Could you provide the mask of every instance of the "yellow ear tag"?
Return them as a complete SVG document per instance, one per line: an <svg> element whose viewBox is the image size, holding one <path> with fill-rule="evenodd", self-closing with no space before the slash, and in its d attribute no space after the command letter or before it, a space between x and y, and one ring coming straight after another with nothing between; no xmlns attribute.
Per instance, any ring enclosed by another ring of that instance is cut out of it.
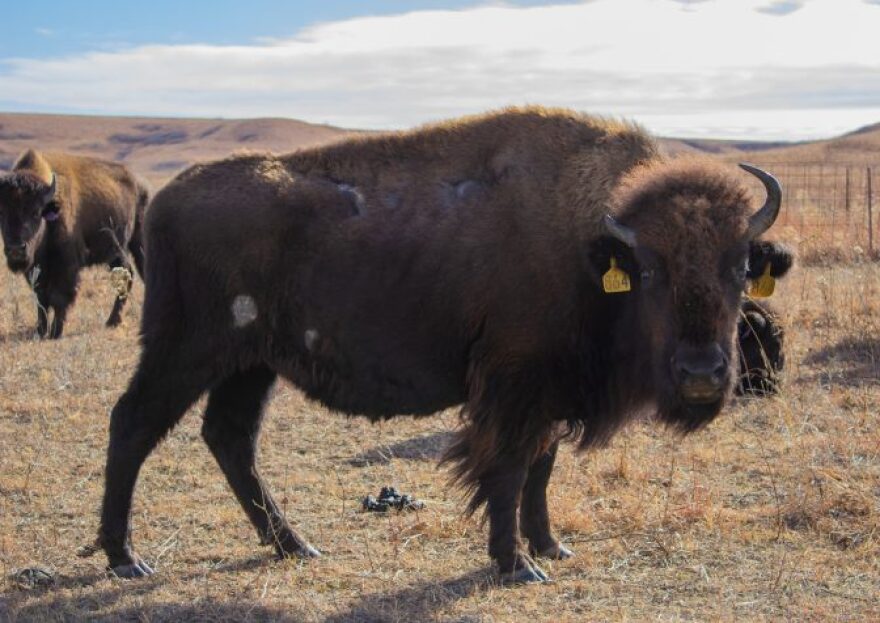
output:
<svg viewBox="0 0 880 623"><path fill-rule="evenodd" d="M753 297L760 298L770 297L774 293L775 287L775 279L770 273L772 264L768 263L762 275L757 280L753 281L749 289L748 294Z"/></svg>
<svg viewBox="0 0 880 623"><path fill-rule="evenodd" d="M602 280L603 288L606 293L618 293L631 291L631 287L629 275L623 270L617 267L617 263L615 258L611 257L609 270L604 274Z"/></svg>

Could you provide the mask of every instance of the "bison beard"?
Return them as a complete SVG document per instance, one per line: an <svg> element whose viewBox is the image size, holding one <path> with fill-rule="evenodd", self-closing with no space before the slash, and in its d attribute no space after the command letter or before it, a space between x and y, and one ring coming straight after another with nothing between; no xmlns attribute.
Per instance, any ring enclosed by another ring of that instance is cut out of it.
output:
<svg viewBox="0 0 880 623"><path fill-rule="evenodd" d="M115 163L61 153L43 154L29 149L18 159L11 173L0 176L0 225L8 268L26 277L34 290L38 305L37 333L41 337L60 338L68 310L76 298L80 270L86 266L106 264L112 269L126 269L126 279L121 284L106 324L113 327L118 324L131 287L129 252L139 273L143 276L142 222L149 192L124 166ZM50 310L54 315L49 325Z"/></svg>
<svg viewBox="0 0 880 623"><path fill-rule="evenodd" d="M330 408L376 420L400 414L425 415L462 403L463 428L448 455L459 481L473 492L472 512L485 503L489 522L489 551L506 581L543 581L548 578L531 556L571 556L551 532L545 493L561 435L567 435L586 447L603 443L630 418L650 411L685 433L700 427L717 415L732 385L732 344L749 251L754 251L749 270L760 270L781 251L772 243L756 251L752 240L771 224L778 208L778 185L760 172L770 199L754 217L742 176L705 160L662 162L653 141L637 128L567 112L519 108L398 134L362 138L282 156L246 155L188 169L155 196L146 221L147 273L140 362L128 389L113 408L99 539L117 576L135 577L153 572L131 548L129 514L138 470L148 454L203 392L210 391L202 434L261 539L282 556L315 556L318 552L290 528L255 468L255 450L266 397L279 374ZM632 281L628 292L604 294L602 277L612 260Z"/></svg>

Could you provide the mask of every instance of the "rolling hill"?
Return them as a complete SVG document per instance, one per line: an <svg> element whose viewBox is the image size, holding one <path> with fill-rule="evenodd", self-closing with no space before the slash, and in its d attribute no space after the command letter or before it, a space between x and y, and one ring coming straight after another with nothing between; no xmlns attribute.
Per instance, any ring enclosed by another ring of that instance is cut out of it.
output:
<svg viewBox="0 0 880 623"><path fill-rule="evenodd" d="M237 151L248 150L283 152L329 142L360 133L359 131L278 118L253 119L247 120L113 117L0 113L0 169L10 168L18 154L28 147L66 151L124 162L157 187L182 169L197 161L219 158ZM663 138L660 143L669 154L706 153L732 160L753 158L760 152L760 162L837 162L860 163L880 160L880 122L832 139L798 143Z"/></svg>
<svg viewBox="0 0 880 623"><path fill-rule="evenodd" d="M354 133L338 128L285 119L226 120L198 119L104 117L1 113L0 118L0 168L9 169L19 154L28 147L65 151L123 162L155 185L159 185L187 166L197 161L219 158L240 150L276 151L281 152L328 142Z"/></svg>

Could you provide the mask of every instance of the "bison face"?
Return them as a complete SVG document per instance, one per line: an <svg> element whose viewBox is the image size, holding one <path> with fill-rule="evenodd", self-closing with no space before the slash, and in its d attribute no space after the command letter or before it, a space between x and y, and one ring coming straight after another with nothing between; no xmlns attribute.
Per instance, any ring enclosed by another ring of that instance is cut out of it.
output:
<svg viewBox="0 0 880 623"><path fill-rule="evenodd" d="M0 230L2 234L7 265L14 272L24 272L33 266L35 251L45 233L45 220L54 220L59 215L54 201L56 185L54 176L48 184L34 175L27 173L13 173L0 178Z"/></svg>
<svg viewBox="0 0 880 623"><path fill-rule="evenodd" d="M611 260L630 277L628 287L603 296L612 297L622 306L619 316L620 339L635 341L631 349L653 376L643 382L651 387L660 417L684 432L694 431L712 420L724 405L738 372L738 358L734 344L742 294L749 280L763 275L767 265L772 276L781 276L791 264L789 253L778 245L754 240L774 222L779 208L780 187L773 177L755 168L743 167L761 178L769 194L766 206L750 217L748 192L736 178L717 167L692 163L656 165L640 174L623 193L617 218L606 217L606 227L611 235L598 245L605 248L606 270L612 271ZM594 261L603 261L602 254L593 253Z"/></svg>

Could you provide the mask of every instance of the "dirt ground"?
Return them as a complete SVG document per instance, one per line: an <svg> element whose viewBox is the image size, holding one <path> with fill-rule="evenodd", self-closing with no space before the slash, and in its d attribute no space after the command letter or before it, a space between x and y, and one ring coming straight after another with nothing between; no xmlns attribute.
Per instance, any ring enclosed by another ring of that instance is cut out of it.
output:
<svg viewBox="0 0 880 623"><path fill-rule="evenodd" d="M631 426L606 449L582 455L565 446L551 484L551 512L562 540L578 553L573 560L545 564L555 582L547 586L497 587L485 550L486 534L478 520L461 517L462 497L435 463L458 419L454 411L423 420L398 419L380 426L330 413L286 385L279 385L270 404L261 444L261 468L295 526L325 554L320 560L278 562L261 546L199 436L201 402L145 464L136 494L134 521L136 547L159 572L148 580L124 581L106 576L104 557L78 558L76 549L92 541L96 531L109 411L125 386L136 362L140 283L120 329L102 328L113 299L107 271L89 271L62 341L34 341L32 298L23 281L0 269L0 621L134 620L477 621L880 620L880 263L800 267L777 290L788 331L788 369L784 394L771 400L738 400L706 431L683 440L649 423ZM383 515L361 513L358 500L388 483L427 502L424 511ZM51 573L52 583L30 587L15 572L38 565Z"/></svg>

